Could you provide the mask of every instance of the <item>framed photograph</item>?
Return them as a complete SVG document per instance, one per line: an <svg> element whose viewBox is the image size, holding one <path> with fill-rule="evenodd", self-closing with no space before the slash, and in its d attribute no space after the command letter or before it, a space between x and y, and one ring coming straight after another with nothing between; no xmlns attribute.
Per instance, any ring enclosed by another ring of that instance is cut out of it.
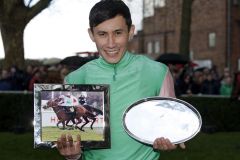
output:
<svg viewBox="0 0 240 160"><path fill-rule="evenodd" d="M86 84L82 85L76 84L34 84L34 148L43 147L55 147L57 139L63 134L71 134L76 141L76 135L80 133L81 137L82 145L84 149L99 148L110 148L110 132L109 119L110 115L109 108L109 86L107 85L98 84L90 85Z"/></svg>

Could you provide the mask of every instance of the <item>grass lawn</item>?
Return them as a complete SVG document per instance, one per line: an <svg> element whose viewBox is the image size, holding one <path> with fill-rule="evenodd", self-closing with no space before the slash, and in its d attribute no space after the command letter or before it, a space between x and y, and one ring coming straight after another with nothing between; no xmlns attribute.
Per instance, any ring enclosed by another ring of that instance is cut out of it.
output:
<svg viewBox="0 0 240 160"><path fill-rule="evenodd" d="M184 150L177 149L177 150L169 152L162 152L160 160L240 160L240 132L229 132L227 133L222 133L206 134L202 133L198 134L195 138L186 143L187 148ZM33 133L19 134L0 132L0 160L64 160L64 158L59 155L56 149L33 149ZM115 158L113 157L113 160L117 159Z"/></svg>
<svg viewBox="0 0 240 160"><path fill-rule="evenodd" d="M64 160L64 158L58 154L57 150L55 149L34 149L33 146L33 133L19 134L1 132L0 135L0 160Z"/></svg>
<svg viewBox="0 0 240 160"><path fill-rule="evenodd" d="M191 140L185 143L187 148L184 150L178 149L174 151L170 152L163 152L162 151L160 160L240 160L240 132L228 132L223 133L224 132L220 133L208 134L201 133L199 134Z"/></svg>

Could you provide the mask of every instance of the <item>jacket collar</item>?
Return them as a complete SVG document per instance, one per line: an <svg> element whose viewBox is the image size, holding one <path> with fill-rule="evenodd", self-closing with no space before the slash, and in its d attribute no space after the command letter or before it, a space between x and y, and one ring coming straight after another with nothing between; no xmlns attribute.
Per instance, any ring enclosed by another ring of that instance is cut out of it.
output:
<svg viewBox="0 0 240 160"><path fill-rule="evenodd" d="M107 63L109 62L105 61L103 57L100 57L99 60L100 64L102 64L107 67L123 67L129 64L133 57L133 55L128 51L127 50L119 62L117 63L111 64L113 63Z"/></svg>

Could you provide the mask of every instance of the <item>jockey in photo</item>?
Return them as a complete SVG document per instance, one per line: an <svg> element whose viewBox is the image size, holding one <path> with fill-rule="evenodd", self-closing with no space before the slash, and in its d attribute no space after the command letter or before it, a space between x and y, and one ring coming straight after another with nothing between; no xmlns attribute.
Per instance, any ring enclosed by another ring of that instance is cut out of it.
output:
<svg viewBox="0 0 240 160"><path fill-rule="evenodd" d="M70 93L65 94L67 95L63 94L59 96L59 100L58 104L59 106L63 106L66 111L66 113L75 113L74 106L78 106L79 105L78 100L78 99L69 92Z"/></svg>

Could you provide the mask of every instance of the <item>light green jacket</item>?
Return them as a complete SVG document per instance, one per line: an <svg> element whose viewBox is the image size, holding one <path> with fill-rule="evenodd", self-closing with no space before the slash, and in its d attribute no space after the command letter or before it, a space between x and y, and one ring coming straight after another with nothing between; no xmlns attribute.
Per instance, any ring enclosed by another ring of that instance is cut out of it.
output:
<svg viewBox="0 0 240 160"><path fill-rule="evenodd" d="M161 63L151 60L145 56L141 55L136 55L126 52L122 59L116 64L109 64L101 57L84 65L77 70L69 74L65 79L66 83L75 84L110 84L110 117L111 149L99 149L84 151L83 155L83 159L88 160L156 160L160 157L158 152L154 152L152 146L148 146L137 141L130 137L124 130L122 123L123 112L127 109L126 108L136 101L147 97L158 96L161 89L164 78L167 72L167 66Z"/></svg>

